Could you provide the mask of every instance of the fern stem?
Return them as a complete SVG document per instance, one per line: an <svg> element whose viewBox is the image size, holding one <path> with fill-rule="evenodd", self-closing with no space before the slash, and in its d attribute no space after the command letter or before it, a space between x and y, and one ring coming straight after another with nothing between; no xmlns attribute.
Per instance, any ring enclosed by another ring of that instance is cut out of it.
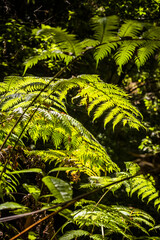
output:
<svg viewBox="0 0 160 240"><path fill-rule="evenodd" d="M101 197L96 204L93 210L94 212L95 209L101 201L105 196L111 189L111 188L107 190Z"/></svg>
<svg viewBox="0 0 160 240"><path fill-rule="evenodd" d="M102 239L104 239L104 227L102 225L101 227Z"/></svg>

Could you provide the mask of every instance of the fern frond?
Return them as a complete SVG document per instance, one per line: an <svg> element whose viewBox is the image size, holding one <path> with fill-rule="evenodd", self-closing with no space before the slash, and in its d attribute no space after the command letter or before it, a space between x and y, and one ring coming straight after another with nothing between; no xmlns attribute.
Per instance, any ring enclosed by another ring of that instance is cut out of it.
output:
<svg viewBox="0 0 160 240"><path fill-rule="evenodd" d="M143 28L143 23L133 20L128 20L123 24L121 25L123 26L121 26L119 31L118 34L120 38L129 37L135 38L136 37L139 35Z"/></svg>
<svg viewBox="0 0 160 240"><path fill-rule="evenodd" d="M63 141L67 140L67 142L65 151L59 150L53 150L51 149L47 151L32 151L32 153L40 156L46 161L54 161L66 166L71 166L79 168L80 172L84 172L90 176L100 176L101 171L102 172L108 172L119 171L119 169L117 165L113 162L111 160L107 154L105 150L99 143L89 140L88 140L82 136L77 135L73 130L72 135L66 135L66 133L61 131L61 128L57 129L58 133L61 133L58 139L57 135L55 141L60 141L54 144L57 145Z"/></svg>
<svg viewBox="0 0 160 240"><path fill-rule="evenodd" d="M145 224L151 227L155 226L154 225L154 219L149 215L143 211L138 209L133 208L129 208L122 206L108 206L100 204L97 207L96 203L94 204L88 202L88 204L82 207L83 208L74 212L73 213L73 219L80 227L85 226L89 227L87 226L95 225L98 227L102 226L107 229L105 230L110 230L113 232L119 233L128 239L132 239L132 236L130 234L130 227L135 227L140 229L140 230L148 235L148 233L144 227L141 225Z"/></svg>
<svg viewBox="0 0 160 240"><path fill-rule="evenodd" d="M108 122L110 122L116 115L117 117L118 112L119 114L119 109L120 108L116 107L115 108L114 107L106 117L104 120L104 128L106 126Z"/></svg>
<svg viewBox="0 0 160 240"><path fill-rule="evenodd" d="M3 200L4 195L8 195L12 198L11 193L12 192L16 191L16 188L19 183L18 178L14 176L11 175L12 169L11 165L8 164L6 168L7 168L6 172L3 175L1 180L3 180L0 183L0 198L2 198ZM5 156L4 159L6 156L6 154L4 150L3 149L0 153L1 162L0 163L0 172L1 172L4 166L3 166L2 162L2 158L3 154Z"/></svg>
<svg viewBox="0 0 160 240"><path fill-rule="evenodd" d="M158 193L154 185L154 181L153 177L149 176L149 174L147 178L144 176L141 175L136 177L130 181L129 180L129 184L131 185L127 186L127 191L132 197L133 193L137 193L137 194L143 201L145 198L148 199L148 203L152 201L154 201L154 206L156 206L158 211L160 208L160 198ZM129 172L133 174L133 171L137 171L139 168L139 166L137 164L133 163L126 163L128 167Z"/></svg>
<svg viewBox="0 0 160 240"><path fill-rule="evenodd" d="M158 26L149 26L149 29L143 33L143 38L145 39L149 39L153 40L154 43L154 39L155 40L159 41L160 39L159 40L160 32L160 27Z"/></svg>
<svg viewBox="0 0 160 240"><path fill-rule="evenodd" d="M142 47L139 48L137 52L137 56L135 58L135 62L138 67L143 66L150 57L153 56L157 49L158 50L160 47L160 41L156 42L158 41L151 41L153 40L149 41L149 40L145 42L142 46Z"/></svg>
<svg viewBox="0 0 160 240"><path fill-rule="evenodd" d="M106 105L106 102L101 104L96 110L94 114L94 116L93 121L101 116L105 111L114 106L114 103L110 101L111 102L108 101ZM108 121L109 122L112 118ZM104 125L106 125L105 123Z"/></svg>
<svg viewBox="0 0 160 240"><path fill-rule="evenodd" d="M93 17L91 21L92 21L92 27L95 32L94 37L95 39L99 41L100 44L107 42L111 39L113 40L113 37L115 37L116 30L118 29L119 20L117 16L101 17L96 16L94 17Z"/></svg>
<svg viewBox="0 0 160 240"><path fill-rule="evenodd" d="M59 238L59 240L69 240L74 239L78 237L86 236L90 235L90 233L84 230L73 230L66 232L64 235Z"/></svg>
<svg viewBox="0 0 160 240"><path fill-rule="evenodd" d="M117 52L116 53L114 58L115 58L116 63L119 67L120 71L122 70L122 66L126 64L131 59L132 59L133 56L137 47L141 44L141 41L133 40L124 40L121 44Z"/></svg>
<svg viewBox="0 0 160 240"><path fill-rule="evenodd" d="M81 97L81 104L83 104L87 106L88 113L90 116L92 112L93 114L93 120L95 120L100 117L106 114L104 122L104 126L106 126L106 124L112 120L114 121L113 125L113 129L121 120L125 126L126 123L128 123L130 127L134 127L138 129L138 128L143 126L139 120L138 121L137 117L141 117L142 119L142 116L138 110L129 102L127 94L121 89L116 86L114 86L111 84L106 84L99 79L98 76L94 75L92 80L92 82L90 78L87 86L82 88L80 92L76 95ZM87 78L86 74L85 76L81 75L80 78ZM91 74L89 77L91 78ZM115 121L113 120L116 119Z"/></svg>
<svg viewBox="0 0 160 240"><path fill-rule="evenodd" d="M111 51L116 49L118 47L118 43L114 42L109 42L104 44L103 44L99 46L95 49L94 58L96 61L98 67L98 65L99 61L103 59L108 56L111 52Z"/></svg>
<svg viewBox="0 0 160 240"><path fill-rule="evenodd" d="M25 61L25 67L23 75L24 74L25 74L28 68L32 68L35 65L40 61L45 60L49 58L54 59L59 59L65 62L66 66L67 65L73 60L73 56L66 54L59 50L45 50L39 55L31 57Z"/></svg>
<svg viewBox="0 0 160 240"><path fill-rule="evenodd" d="M45 28L44 26L44 28L38 31L37 34L50 35L52 35L55 42L59 48L60 49L67 52L72 54L76 56L80 54L82 51L82 46L78 40L77 40L75 35L74 34L70 34L64 29L59 28L61 27L53 28L49 27Z"/></svg>

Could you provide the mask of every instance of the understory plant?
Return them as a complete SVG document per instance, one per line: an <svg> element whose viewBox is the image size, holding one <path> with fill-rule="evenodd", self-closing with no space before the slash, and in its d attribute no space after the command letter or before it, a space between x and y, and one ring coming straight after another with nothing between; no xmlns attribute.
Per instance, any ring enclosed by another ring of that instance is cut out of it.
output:
<svg viewBox="0 0 160 240"><path fill-rule="evenodd" d="M135 192L142 201L154 202L155 209L159 210L160 206L158 183L157 161L159 155L150 156L153 160L149 169L134 162L125 162L126 168L123 172L118 165L111 158L104 147L72 111L80 108L91 124L99 121L105 127L110 126L115 131L118 126L125 128L126 126L138 130L145 127L143 123L143 116L131 102L128 94L118 86L104 82L96 73L83 73L80 68L75 72L79 65L89 57L96 61L94 66L98 67L99 63L112 57L116 64L118 74L122 74L123 68L131 60L139 68L145 64L150 57L156 56L159 60L159 49L160 45L159 38L160 28L136 21L127 21L121 24L116 16L100 18L95 16L91 21L91 26L93 34L90 39L78 40L76 36L59 27L55 28L43 25L41 29L34 30L34 34L43 42L47 43L45 49L36 49L38 54L25 61L24 76L10 76L6 77L0 87L0 119L1 123L0 130L0 142L1 146L0 159L0 197L2 201L0 205L2 234L4 238L19 239L47 239L130 239L158 239L155 229L159 229L152 216L143 210L127 205L119 204L116 200L112 202L114 194L123 192L131 198ZM35 76L26 74L29 68L44 61L53 71L53 77ZM106 200L107 196L111 197L110 201ZM16 219L16 223L11 220Z"/></svg>

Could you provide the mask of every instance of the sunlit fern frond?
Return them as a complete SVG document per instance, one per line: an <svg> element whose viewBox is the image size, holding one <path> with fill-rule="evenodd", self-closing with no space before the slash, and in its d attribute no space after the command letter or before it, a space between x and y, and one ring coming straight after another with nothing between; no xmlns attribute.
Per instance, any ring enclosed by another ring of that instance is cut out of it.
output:
<svg viewBox="0 0 160 240"><path fill-rule="evenodd" d="M110 85L111 84L106 84L100 80L98 76L94 75L92 80L88 79L90 82L86 87L82 88L81 89L77 95L78 97L78 95L82 97L81 102L81 104L83 104L87 106L88 114L92 113L93 119L94 120L102 116L105 116L104 125L105 127L108 122L109 122L113 120L113 129L121 120L125 126L126 123L128 123L130 127L136 127L137 129L142 125L138 118L142 118L141 114L140 113L130 102L126 93L116 86ZM90 76L85 75L81 75L80 78L84 79L91 78L91 74Z"/></svg>
<svg viewBox="0 0 160 240"><path fill-rule="evenodd" d="M96 142L96 139L85 129L81 123L67 114L66 101L67 103L67 95L70 90L76 88L77 95L73 97L80 98L80 104L86 105L88 112L93 118L95 120L102 116L105 118L104 123L104 127L108 122L113 121L113 129L121 120L125 126L126 122L131 127L138 128L142 125L138 119L141 116L138 110L129 102L127 94L119 88L110 84L105 83L96 75L82 75L68 79L57 79L53 81L49 78L25 77L17 77L17 87L14 85L12 89L2 95L1 108L2 113L7 111L10 116L14 115L14 121L10 122L12 127L15 122L16 118L22 114L28 108L27 114L24 115L20 125L14 129L15 135L21 132L27 121L31 121L23 133L23 137L28 132L33 141L36 143L38 139L42 139L46 143L49 139L53 140L52 131L56 137L53 144L57 148L62 141L62 133L54 130L59 128L59 124L68 137L70 137L72 131L86 138ZM67 138L63 138L63 145L70 147ZM34 111L36 111L35 116L31 117Z"/></svg>
<svg viewBox="0 0 160 240"><path fill-rule="evenodd" d="M3 197L7 195L12 198L14 197L10 194L13 192L17 191L16 189L19 182L18 178L12 175L11 176L12 169L13 171L13 166L11 165L14 165L13 160L12 158L11 164L7 164L6 168L6 172L3 175L0 182L0 197L3 201ZM2 151L0 151L0 173L3 170L4 166L4 164L3 164L6 160L6 159L10 157L9 154L9 148L5 148L7 149L2 149Z"/></svg>
<svg viewBox="0 0 160 240"><path fill-rule="evenodd" d="M86 141L82 141L83 144L80 144L72 153L72 157L77 166L83 169L83 171L89 175L90 176L99 176L102 174L106 174L107 172L109 173L115 171L119 171L119 169L117 165L113 162L111 160L104 148L99 144Z"/></svg>
<svg viewBox="0 0 160 240"><path fill-rule="evenodd" d="M148 231L144 228L144 224L148 226L149 227L153 227L154 225L154 220L150 215L143 211L135 208L130 208L122 206L116 206L114 205L108 206L101 204L96 204L96 202L91 203L91 201L88 201L88 205L86 199L83 203L83 200L76 205L81 206L81 207L82 208L77 210L72 213L73 219L77 225L78 224L81 228L83 225L83 228L88 227L93 225L99 227L103 227L104 229L104 237L105 235L105 231L111 230L114 233L120 234L121 235L127 239L133 239L133 236L131 234L131 229L129 228L137 228L147 235L148 235Z"/></svg>
<svg viewBox="0 0 160 240"><path fill-rule="evenodd" d="M137 52L137 56L135 58L135 62L138 67L140 67L144 65L148 59L156 53L157 52L155 51L160 49L160 41L155 41L149 40L147 41L139 48Z"/></svg>
<svg viewBox="0 0 160 240"><path fill-rule="evenodd" d="M50 59L58 60L57 59L64 61L64 62L67 66L73 59L73 56L70 55L65 53L60 50L44 50L41 54L31 57L30 58L26 60L24 64L25 64L24 74L25 74L28 68L32 68L35 65L40 61Z"/></svg>
<svg viewBox="0 0 160 240"><path fill-rule="evenodd" d="M98 143L93 142L85 139L85 138L74 133L70 136L67 136L62 133L59 138L55 135L59 144L65 140L67 141L66 148L65 150L56 150L50 149L46 151L33 151L29 154L33 154L41 156L41 158L48 162L52 162L52 161L56 162L60 164L60 166L67 166L76 167L81 172L83 172L90 176L99 176L103 173L104 174L116 171L120 171L117 165L113 162L111 160L104 148ZM70 144L70 149L69 147Z"/></svg>
<svg viewBox="0 0 160 240"><path fill-rule="evenodd" d="M160 27L159 26L155 26L149 25L149 26L145 32L144 31L143 36L144 40L145 38L149 40L149 39L154 41L155 40L159 41L160 39L159 40L160 32Z"/></svg>
<svg viewBox="0 0 160 240"><path fill-rule="evenodd" d="M94 31L94 38L99 41L99 45L100 44L110 41L108 40L113 40L117 31L119 23L119 20L117 16L101 17L96 16L94 17L93 17L91 21L92 21L92 28Z"/></svg>
<svg viewBox="0 0 160 240"><path fill-rule="evenodd" d="M118 47L118 43L116 42L107 42L103 44L98 46L95 50L94 56L94 60L95 59L98 66L99 61L103 59L109 55L110 53L111 55L112 50L114 50Z"/></svg>
<svg viewBox="0 0 160 240"><path fill-rule="evenodd" d="M67 114L50 111L51 119L44 118L39 112L36 113L33 119L27 129L28 132L32 140L35 142L39 139L43 139L44 142L48 141L51 147L53 143L53 149L56 148L57 150L49 150L41 153L42 159L49 161L59 162L63 164L67 164L67 161L77 167L82 171L91 176L92 175L100 176L102 172L106 173L107 172L119 171L118 166L113 162L111 160L106 151L94 137L93 135L84 128L82 124ZM36 153L36 151L33 153L36 154L40 154L39 151ZM57 149L65 149L63 150L59 150Z"/></svg>
<svg viewBox="0 0 160 240"><path fill-rule="evenodd" d="M36 33L39 34L52 35L54 41L60 49L76 56L81 53L81 52L83 48L79 41L77 40L75 35L74 34L70 34L64 29L59 28L61 27L53 28L48 26L46 27L42 27L44 28L40 30Z"/></svg>
<svg viewBox="0 0 160 240"><path fill-rule="evenodd" d="M31 58L26 61L25 72L29 68L38 63L38 61L43 60L49 59L60 60L66 65L70 63L75 60L75 56L83 56L89 49L93 49L94 53L94 57L98 65L100 60L104 59L106 57L111 53L116 52L114 58L119 68L120 73L122 70L122 66L126 64L137 54L137 51L140 47L139 55L142 55L142 59L141 59L138 64L136 59L136 65L144 65L143 57L145 50L145 40L152 40L150 48L147 51L145 60L147 60L149 56L154 54L154 50L159 48L159 27L152 26L151 24L143 23L139 21L132 20L128 20L120 26L119 20L116 16L102 17L94 16L91 21L91 27L94 32L93 39L85 39L80 42L75 35L69 34L66 30L59 28L61 27L54 28L47 26L43 26L41 30L38 30L37 34L41 35L48 36L53 43L47 50L40 51L40 54Z"/></svg>
<svg viewBox="0 0 160 240"><path fill-rule="evenodd" d="M94 141L97 142L97 141L94 137L81 123L64 112L61 112L55 111L51 108L50 110L46 110L43 108L39 108L30 122L26 130L29 134L33 141L36 143L38 139L43 139L44 142L51 140L53 141L53 145L57 148L61 143L63 138L63 144L70 149L71 148L77 146L78 136L83 137L84 137L90 141ZM33 110L34 112L34 108L31 108L31 114Z"/></svg>
<svg viewBox="0 0 160 240"><path fill-rule="evenodd" d="M144 23L143 25L143 23L133 20L129 20L125 21L125 23L123 23L119 30L118 34L120 38L130 37L134 38L138 36L142 30L143 28Z"/></svg>
<svg viewBox="0 0 160 240"><path fill-rule="evenodd" d="M74 239L78 237L89 236L90 234L90 233L84 230L73 230L69 231L64 234L62 234L64 235L60 237L59 240L69 240Z"/></svg>
<svg viewBox="0 0 160 240"><path fill-rule="evenodd" d="M152 202L150 201L154 202L154 207L156 207L159 212L160 206L160 199L159 194L155 187L155 181L152 176L148 174L147 176L140 175L134 178L129 181L129 184L126 185L126 189L129 195L131 196L135 193L137 194L139 198L141 198L142 201L147 200L147 203ZM140 170L140 167L135 163L130 162L126 163L127 168L131 174L134 174Z"/></svg>
<svg viewBox="0 0 160 240"><path fill-rule="evenodd" d="M30 105L32 101L46 86L51 79L52 78L41 78L29 76L30 77L17 77L17 84L11 89L7 92L7 91L2 94L1 95L1 100L0 104L2 112L3 111L9 111L9 108L13 110L20 107L24 108ZM39 103L43 105L44 107L48 108L51 106L56 108L66 113L66 109L62 98L60 101L61 95L61 89L63 89L64 88L63 79L59 82L55 80L52 84L45 89L37 99L33 104ZM13 79L11 78L15 79L15 76L9 76L8 80ZM6 90L8 86L8 82L6 82ZM64 80L65 84L67 80Z"/></svg>
<svg viewBox="0 0 160 240"><path fill-rule="evenodd" d="M123 41L122 41L120 46L117 51L114 58L115 58L116 63L119 67L120 72L122 70L122 66L126 64L132 59L136 49L140 46L142 42L141 41L133 40L125 40Z"/></svg>

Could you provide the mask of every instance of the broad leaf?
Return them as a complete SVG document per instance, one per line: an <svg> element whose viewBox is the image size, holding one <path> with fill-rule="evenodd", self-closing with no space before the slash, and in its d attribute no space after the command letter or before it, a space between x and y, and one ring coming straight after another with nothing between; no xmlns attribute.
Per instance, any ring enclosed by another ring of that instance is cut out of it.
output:
<svg viewBox="0 0 160 240"><path fill-rule="evenodd" d="M6 203L0 204L0 210L11 209L19 209L17 208L22 209L26 208L26 207L22 205L15 202L4 202Z"/></svg>
<svg viewBox="0 0 160 240"><path fill-rule="evenodd" d="M41 192L39 188L38 187L33 185L29 185L26 183L24 183L23 186L34 198L36 200L38 200L39 197Z"/></svg>
<svg viewBox="0 0 160 240"><path fill-rule="evenodd" d="M27 169L15 171L11 172L11 174L15 174L26 173L41 173L43 176L43 173L41 169L39 168L29 168L31 169Z"/></svg>
<svg viewBox="0 0 160 240"><path fill-rule="evenodd" d="M49 175L51 172L60 171L73 171L78 170L76 171L80 170L80 168L72 167L57 167L59 168L55 168L50 171L49 170Z"/></svg>
<svg viewBox="0 0 160 240"><path fill-rule="evenodd" d="M47 176L42 179L42 180L44 183L48 188L55 198L56 198L61 201L68 201L72 199L72 190L70 185L64 181L58 178L53 177L49 176Z"/></svg>

